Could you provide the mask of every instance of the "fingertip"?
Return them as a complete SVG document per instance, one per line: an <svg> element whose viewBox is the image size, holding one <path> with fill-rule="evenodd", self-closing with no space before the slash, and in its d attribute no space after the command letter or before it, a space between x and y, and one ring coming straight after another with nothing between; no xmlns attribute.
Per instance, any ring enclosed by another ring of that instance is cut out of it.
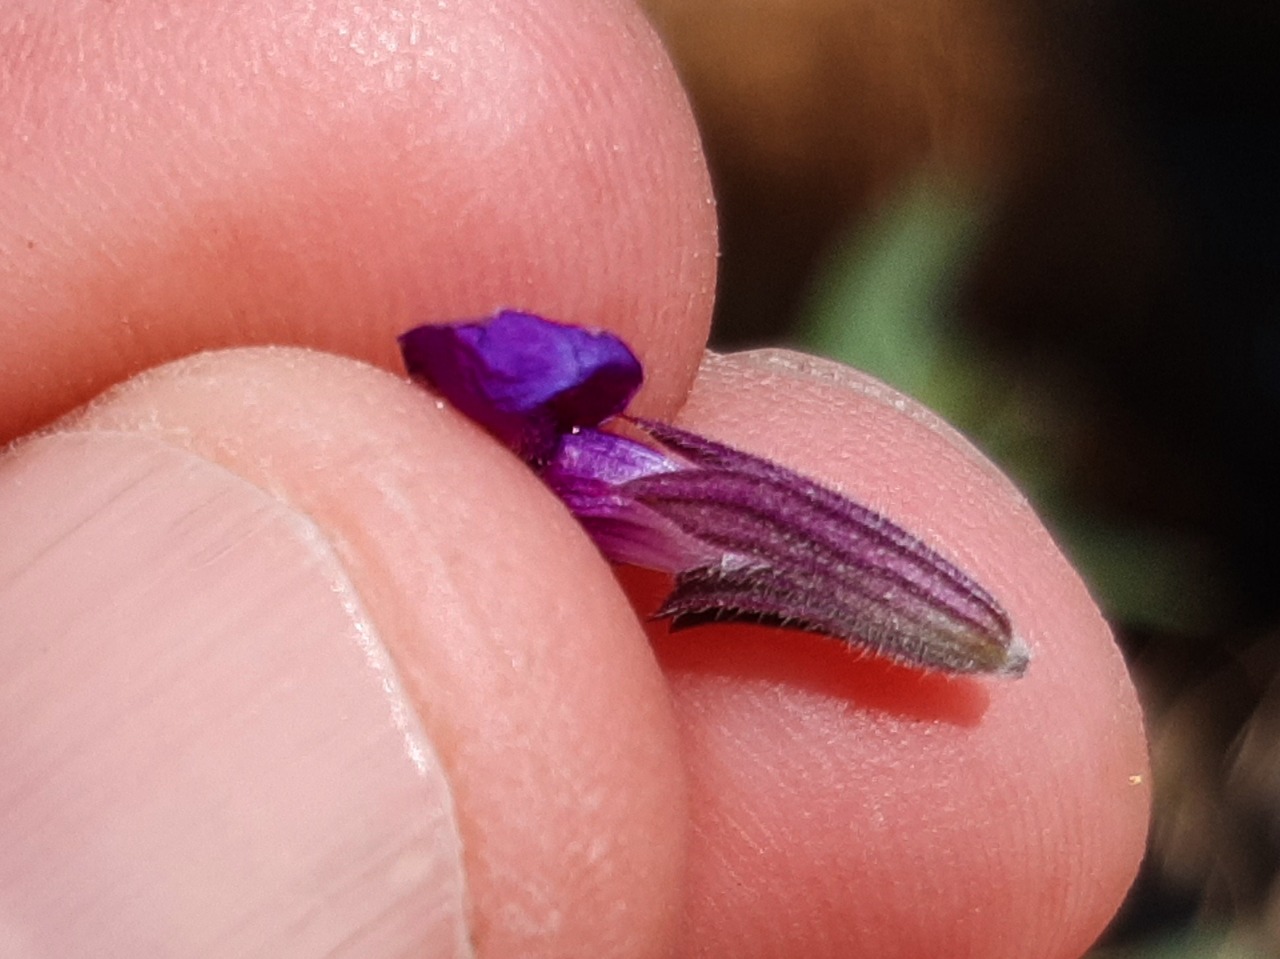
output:
<svg viewBox="0 0 1280 959"><path fill-rule="evenodd" d="M30 45L17 84L15 133L0 146L0 255L15 268L0 274L0 331L8 347L0 361L0 437L27 431L139 369L201 349L273 342L308 345L394 368L394 336L416 323L487 315L499 307L528 308L565 321L616 328L642 354L651 376L643 403L655 412L675 409L693 375L709 322L715 271L715 215L696 128L673 70L654 34L632 3L543 0L516 5L274 0L221 6L204 16L178 5L122 3L84 9L73 20L56 9L22 13L13 32Z"/></svg>
<svg viewBox="0 0 1280 959"><path fill-rule="evenodd" d="M926 540L983 583L1005 606L1032 657L1024 677L973 679L924 675L854 653L827 640L770 630L714 629L658 640L675 693L691 763L695 833L691 933L698 946L755 956L804 947L806 955L1076 956L1082 952L1109 920L1131 882L1143 850L1149 801L1146 751L1138 702L1120 654L1082 583L1016 490L944 424L885 387L833 364L775 353L709 358L681 418L686 424L833 484ZM766 888L776 908L760 914L750 904Z"/></svg>

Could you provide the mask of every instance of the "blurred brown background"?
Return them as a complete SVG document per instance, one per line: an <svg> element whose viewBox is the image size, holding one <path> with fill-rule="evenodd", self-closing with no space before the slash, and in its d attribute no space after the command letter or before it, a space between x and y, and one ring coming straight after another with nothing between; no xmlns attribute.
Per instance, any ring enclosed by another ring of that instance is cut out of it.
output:
<svg viewBox="0 0 1280 959"><path fill-rule="evenodd" d="M1021 483L1082 570L1116 627L1146 700L1158 782L1151 855L1129 903L1096 955L1114 957L1280 957L1280 562L1280 186L1280 7L1258 3L957 0L646 0L685 80L704 135L720 202L723 256L715 339L720 348L786 342L863 367L925 401L962 427Z"/></svg>

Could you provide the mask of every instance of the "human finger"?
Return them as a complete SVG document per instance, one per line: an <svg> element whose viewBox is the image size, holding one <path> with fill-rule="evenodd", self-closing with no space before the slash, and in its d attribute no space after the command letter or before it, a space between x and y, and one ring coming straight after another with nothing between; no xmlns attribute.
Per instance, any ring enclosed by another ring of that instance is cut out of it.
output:
<svg viewBox="0 0 1280 959"><path fill-rule="evenodd" d="M947 956L1065 959L1081 955L1113 914L1135 873L1144 845L1149 797L1146 751L1138 702L1118 650L1082 583L1019 493L951 429L889 388L834 364L776 351L707 359L681 423L825 480L884 513L949 556L1001 599L1033 659L1019 680L929 676L852 651L829 639L765 628L715 627L655 637L682 721L693 821L686 955L751 957L876 955L884 959Z"/></svg>
<svg viewBox="0 0 1280 959"><path fill-rule="evenodd" d="M0 332L0 441L32 429L142 368L202 349L262 343L299 343L393 367L395 335L416 322L487 314L500 305L616 328L647 358L651 375L645 403L655 412L675 408L691 377L706 335L715 271L714 213L696 131L674 73L642 16L625 0L450 4L411 0L266 0L157 4L128 0L106 5L12 5L0 12L0 90L10 133L0 145Z"/></svg>

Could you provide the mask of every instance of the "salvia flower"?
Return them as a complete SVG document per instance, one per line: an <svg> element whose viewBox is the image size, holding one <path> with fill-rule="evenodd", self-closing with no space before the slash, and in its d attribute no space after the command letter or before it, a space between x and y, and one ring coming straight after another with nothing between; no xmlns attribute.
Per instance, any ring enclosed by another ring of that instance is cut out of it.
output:
<svg viewBox="0 0 1280 959"><path fill-rule="evenodd" d="M418 326L399 337L406 368L520 456L570 508L608 560L670 572L675 585L657 613L677 629L712 621L758 621L820 633L918 667L964 673L1022 674L1029 657L1013 633L1008 615L983 587L924 543L883 516L784 467L676 427L622 414L644 378L641 365L628 346L610 332L556 323L528 313L505 311L483 321ZM644 442L600 428L615 417L631 425Z"/></svg>

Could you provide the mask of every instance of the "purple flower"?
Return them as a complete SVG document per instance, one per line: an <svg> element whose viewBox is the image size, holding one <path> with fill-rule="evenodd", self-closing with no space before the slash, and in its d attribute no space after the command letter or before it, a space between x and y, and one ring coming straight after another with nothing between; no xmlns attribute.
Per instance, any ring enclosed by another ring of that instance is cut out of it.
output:
<svg viewBox="0 0 1280 959"><path fill-rule="evenodd" d="M551 322L531 314L504 310L489 320L417 327L399 337L406 368L522 457L564 501L609 560L667 571L675 576L674 587L657 614L679 629L711 621L752 621L821 633L918 667L965 673L1023 674L1029 654L1013 633L1008 615L983 587L924 543L883 516L784 467L670 425L621 415L643 379L641 365L628 347L611 333ZM632 425L645 442L599 428L616 417Z"/></svg>

